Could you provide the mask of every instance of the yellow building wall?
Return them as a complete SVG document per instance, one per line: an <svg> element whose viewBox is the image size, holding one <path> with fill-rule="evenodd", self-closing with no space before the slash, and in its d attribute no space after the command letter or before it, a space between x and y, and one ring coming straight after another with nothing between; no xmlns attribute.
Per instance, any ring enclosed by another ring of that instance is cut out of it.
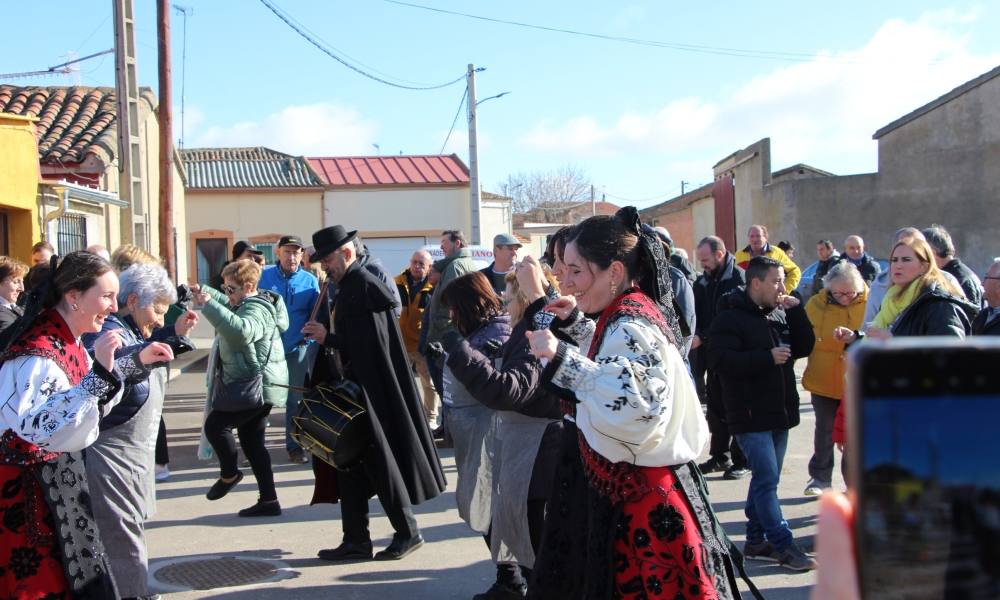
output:
<svg viewBox="0 0 1000 600"><path fill-rule="evenodd" d="M7 214L9 255L30 264L31 246L41 238L38 217L37 196L40 173L34 123L35 119L0 113L0 168L0 209Z"/></svg>
<svg viewBox="0 0 1000 600"><path fill-rule="evenodd" d="M304 192L209 192L188 189L185 196L185 225L187 233L205 230L222 230L232 232L236 240L276 233L280 235L290 234L300 236L305 240L310 240L313 232L322 228L322 194L320 190Z"/></svg>

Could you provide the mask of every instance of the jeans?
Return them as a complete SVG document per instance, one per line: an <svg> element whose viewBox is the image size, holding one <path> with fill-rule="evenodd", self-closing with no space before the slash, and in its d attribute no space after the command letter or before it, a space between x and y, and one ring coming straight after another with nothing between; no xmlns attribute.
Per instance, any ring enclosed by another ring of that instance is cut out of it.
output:
<svg viewBox="0 0 1000 600"><path fill-rule="evenodd" d="M766 538L779 553L789 547L794 539L787 523L783 518L777 494L777 489L788 440L788 430L768 431L736 434L736 438L746 457L752 472L745 512L748 521L746 531L746 542L755 544L762 542Z"/></svg>
<svg viewBox="0 0 1000 600"><path fill-rule="evenodd" d="M832 440L832 436L836 412L840 404L840 400L812 393L811 401L814 409L815 420L814 443L814 452L808 464L809 477L826 487L831 484L834 465L834 444Z"/></svg>
<svg viewBox="0 0 1000 600"><path fill-rule="evenodd" d="M289 378L287 385L301 387L305 386L309 363L307 359L310 348L306 345L300 345L294 350L286 354L286 360ZM289 389L287 395L285 418L286 432L286 449L289 453L302 450L292 437L293 424L292 420L296 413L299 402L302 397L302 392Z"/></svg>
<svg viewBox="0 0 1000 600"><path fill-rule="evenodd" d="M415 351L407 353L419 379L422 392L422 399L425 415L431 423L435 423L438 416L438 399L428 367L428 362L426 358L418 352Z"/></svg>
<svg viewBox="0 0 1000 600"><path fill-rule="evenodd" d="M239 435L239 442L257 480L261 501L271 501L277 499L270 456L265 446L265 431L267 418L272 406L266 403L263 407L243 411L231 412L211 411L206 419L204 426L205 435L219 459L221 476L226 479L236 476L238 472L236 444L231 431L235 427Z"/></svg>

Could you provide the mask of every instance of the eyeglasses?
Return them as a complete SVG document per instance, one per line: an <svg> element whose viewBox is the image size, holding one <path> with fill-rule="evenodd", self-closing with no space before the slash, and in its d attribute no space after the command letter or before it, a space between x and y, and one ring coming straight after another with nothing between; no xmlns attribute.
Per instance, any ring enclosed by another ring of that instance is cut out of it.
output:
<svg viewBox="0 0 1000 600"><path fill-rule="evenodd" d="M860 293L856 291L849 291L847 292L831 292L831 296L838 297L844 298L857 296Z"/></svg>
<svg viewBox="0 0 1000 600"><path fill-rule="evenodd" d="M239 288L235 286L227 284L220 285L220 290L227 295L231 295L235 293Z"/></svg>

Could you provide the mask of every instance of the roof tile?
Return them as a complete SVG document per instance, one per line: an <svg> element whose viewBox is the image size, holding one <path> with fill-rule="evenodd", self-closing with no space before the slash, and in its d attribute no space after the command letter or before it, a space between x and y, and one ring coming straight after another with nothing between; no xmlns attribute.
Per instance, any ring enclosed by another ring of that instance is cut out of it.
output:
<svg viewBox="0 0 1000 600"><path fill-rule="evenodd" d="M458 156L453 155L410 155L388 156L334 157L314 157L308 158L309 163L327 185L334 187L343 186L381 186L404 185L416 186L465 184L469 182L469 173L467 168Z"/></svg>
<svg viewBox="0 0 1000 600"><path fill-rule="evenodd" d="M209 189L302 188L323 187L324 182L310 167L305 158L286 154L262 147L246 147L242 148L214 148L184 149L179 151L186 172L189 189Z"/></svg>

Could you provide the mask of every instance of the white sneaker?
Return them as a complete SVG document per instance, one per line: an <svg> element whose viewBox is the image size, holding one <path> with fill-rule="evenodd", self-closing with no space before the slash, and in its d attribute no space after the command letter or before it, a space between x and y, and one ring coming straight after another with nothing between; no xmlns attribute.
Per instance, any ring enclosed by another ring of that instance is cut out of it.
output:
<svg viewBox="0 0 1000 600"><path fill-rule="evenodd" d="M831 485L820 482L814 479L810 479L802 494L808 497L814 497L822 495L825 490L831 488Z"/></svg>
<svg viewBox="0 0 1000 600"><path fill-rule="evenodd" d="M155 481L160 482L168 480L170 477L170 473L169 469L167 465L161 465L157 464L155 467Z"/></svg>

